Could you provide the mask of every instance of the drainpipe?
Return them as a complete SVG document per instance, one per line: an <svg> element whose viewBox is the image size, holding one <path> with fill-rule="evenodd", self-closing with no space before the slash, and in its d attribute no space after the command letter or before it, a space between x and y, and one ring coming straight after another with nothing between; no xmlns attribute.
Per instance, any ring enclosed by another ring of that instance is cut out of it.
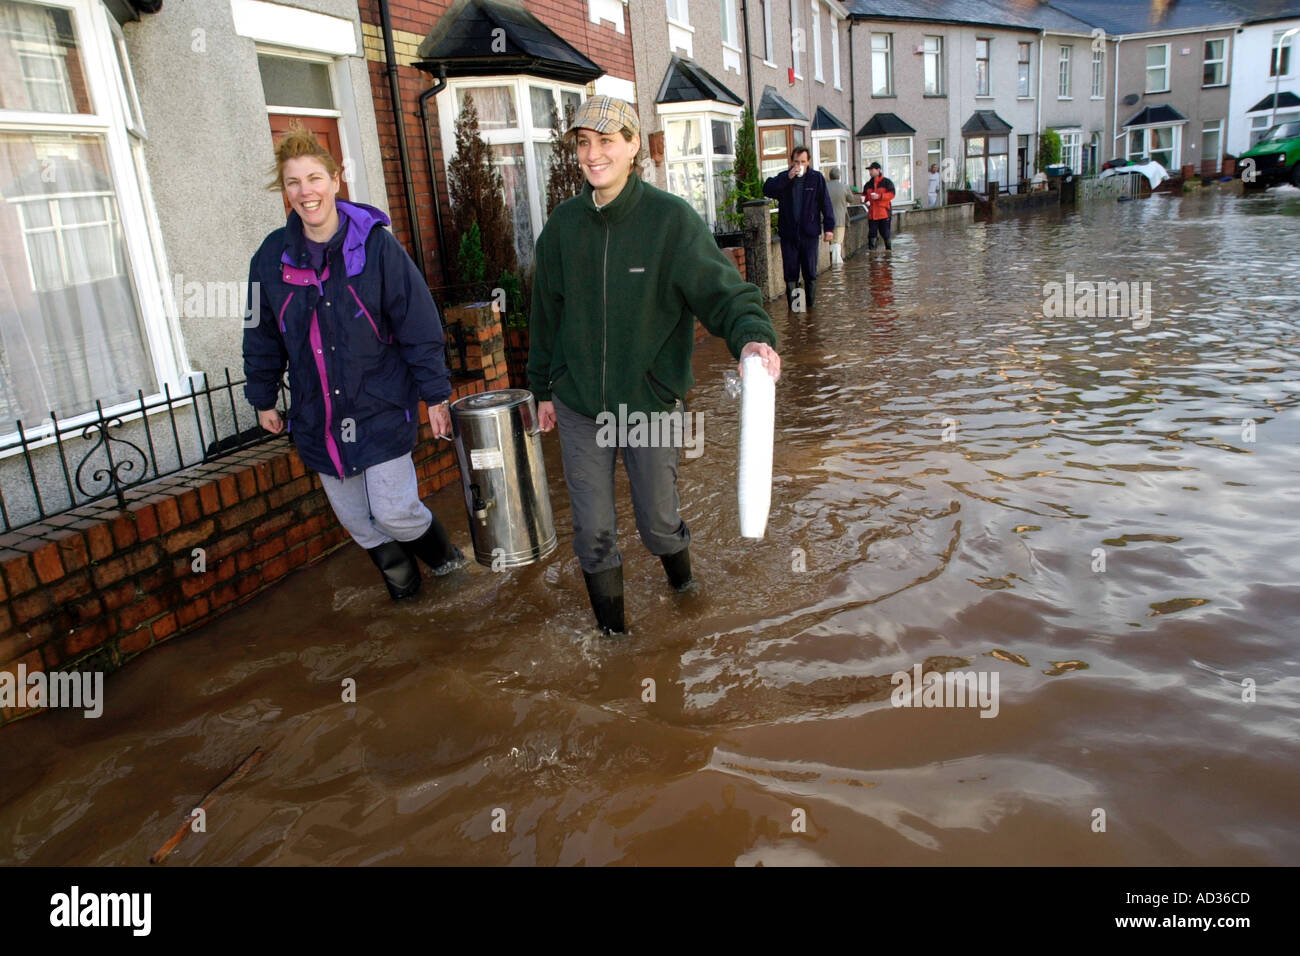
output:
<svg viewBox="0 0 1300 956"><path fill-rule="evenodd" d="M1036 136L1031 157L1036 175L1039 171L1039 151L1042 139L1042 97L1044 68L1043 63L1043 57L1045 34L1045 30L1040 30L1038 66L1039 64L1039 74L1038 93L1036 107Z"/></svg>
<svg viewBox="0 0 1300 956"><path fill-rule="evenodd" d="M856 154L856 85L852 33L855 18L851 15L848 19L848 38L850 65L850 149L849 164L852 174L851 182L856 186L857 182L856 174L858 158Z"/></svg>
<svg viewBox="0 0 1300 956"><path fill-rule="evenodd" d="M437 174L428 115L428 101L447 86L446 66L443 62L439 67L438 76L434 86L422 93L419 99L419 105L423 135L425 144L431 187L432 202L439 253L438 257L444 286L450 286L445 240L437 187Z"/></svg>
<svg viewBox="0 0 1300 956"><path fill-rule="evenodd" d="M1124 37L1120 36L1116 38L1113 67L1115 76L1112 109L1112 141L1111 154L1115 155L1117 135L1118 95L1119 66L1118 59L1119 47ZM1125 149L1124 156L1128 155Z"/></svg>
<svg viewBox="0 0 1300 956"><path fill-rule="evenodd" d="M379 0L379 7L385 54L385 73L388 79L390 96L394 117L398 143L400 169L406 192L406 204L415 261L422 275L426 275L426 267L421 240L414 187L410 172L410 165L405 132L405 121L402 108L396 60L394 48L389 0Z"/></svg>
<svg viewBox="0 0 1300 956"><path fill-rule="evenodd" d="M746 0L741 0L742 34L742 42L747 84L748 103L751 113L756 114L756 107L754 101L754 95L752 75L752 67L748 35L749 29Z"/></svg>

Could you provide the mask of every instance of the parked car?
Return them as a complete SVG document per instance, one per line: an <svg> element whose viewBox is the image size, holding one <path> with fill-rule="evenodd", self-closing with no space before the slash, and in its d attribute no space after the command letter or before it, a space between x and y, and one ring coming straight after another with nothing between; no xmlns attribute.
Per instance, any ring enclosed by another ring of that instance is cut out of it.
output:
<svg viewBox="0 0 1300 956"><path fill-rule="evenodd" d="M1241 178L1245 189L1263 189L1286 181L1300 188L1300 120L1275 125L1267 131L1259 142L1241 155L1237 162L1237 175Z"/></svg>

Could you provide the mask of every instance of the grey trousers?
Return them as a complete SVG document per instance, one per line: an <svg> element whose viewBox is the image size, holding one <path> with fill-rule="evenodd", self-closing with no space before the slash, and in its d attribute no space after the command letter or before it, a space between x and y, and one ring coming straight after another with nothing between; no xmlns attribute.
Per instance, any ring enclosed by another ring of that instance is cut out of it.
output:
<svg viewBox="0 0 1300 956"><path fill-rule="evenodd" d="M340 523L360 546L366 549L377 547L391 540L408 541L418 538L430 527L434 517L419 498L417 476L410 453L370 467L359 474L344 479L321 473L321 481L332 508Z"/></svg>
<svg viewBox="0 0 1300 956"><path fill-rule="evenodd" d="M570 409L553 397L561 446L564 473L570 499L574 531L574 548L584 572L592 574L621 565L623 559L618 548L614 491L615 465L619 447L600 447L597 441L598 422ZM672 555L684 550L690 543L689 529L680 517L677 487L679 449L675 447L623 447L623 461L630 483L636 523L641 540L653 555Z"/></svg>

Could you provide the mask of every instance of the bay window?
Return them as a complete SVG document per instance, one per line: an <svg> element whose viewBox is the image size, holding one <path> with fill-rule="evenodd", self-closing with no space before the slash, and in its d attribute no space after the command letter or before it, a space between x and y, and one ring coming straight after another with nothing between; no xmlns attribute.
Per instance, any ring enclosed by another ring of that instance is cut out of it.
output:
<svg viewBox="0 0 1300 956"><path fill-rule="evenodd" d="M966 140L966 177L968 188L976 192L992 194L996 191L1005 191L1008 181L1008 159L1009 137L1005 135L970 136Z"/></svg>
<svg viewBox="0 0 1300 956"><path fill-rule="evenodd" d="M1128 133L1128 145L1127 158L1134 160L1144 155L1161 164L1167 170L1177 170L1180 152L1181 125L1165 125L1151 127L1129 128Z"/></svg>
<svg viewBox="0 0 1300 956"><path fill-rule="evenodd" d="M913 200L912 165L912 137L879 137L862 140L860 146L860 181L865 185L870 179L868 168L873 161L881 164L883 175L891 180L895 187L895 204L909 203Z"/></svg>
<svg viewBox="0 0 1300 956"><path fill-rule="evenodd" d="M126 51L102 4L88 0L0 1L0 242L0 434L13 432L19 419L30 437L52 411L64 419L92 411L97 399L107 408L157 392L163 382L177 383L182 375L168 318L138 176L144 130Z"/></svg>
<svg viewBox="0 0 1300 956"><path fill-rule="evenodd" d="M551 141L552 125L557 122L562 126L566 107L579 108L583 98L582 87L527 75L496 77L476 77L449 81L449 89L439 94L442 141L450 147L455 142L454 125L469 96L479 116L479 132L492 151L493 163L501 174L505 203L513 221L514 245L521 270L527 269L533 258L534 244L546 217L545 206L549 173L553 162ZM452 96L449 104L442 98Z"/></svg>
<svg viewBox="0 0 1300 956"><path fill-rule="evenodd" d="M716 223L727 189L728 174L735 163L735 131L738 115L710 111L701 112L696 104L692 113L674 113L661 106L660 111L664 127L667 191L684 199L711 225Z"/></svg>

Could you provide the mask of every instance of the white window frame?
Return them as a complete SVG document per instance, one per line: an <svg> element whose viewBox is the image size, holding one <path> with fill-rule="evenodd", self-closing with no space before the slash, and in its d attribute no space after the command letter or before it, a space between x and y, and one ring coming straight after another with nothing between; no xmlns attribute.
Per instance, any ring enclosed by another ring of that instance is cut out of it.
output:
<svg viewBox="0 0 1300 956"><path fill-rule="evenodd" d="M774 61L774 37L772 23L772 5L776 0L762 0L763 5L764 49L764 64L774 67L778 66Z"/></svg>
<svg viewBox="0 0 1300 956"><path fill-rule="evenodd" d="M1060 44L1058 55L1058 100L1072 100L1072 44Z"/></svg>
<svg viewBox="0 0 1300 956"><path fill-rule="evenodd" d="M1268 66L1268 78L1273 79L1278 77L1281 67L1282 51L1286 50L1285 63L1285 70L1281 70L1281 78L1288 78L1293 75L1294 59L1294 46L1297 35L1288 37L1279 50L1279 46L1282 36L1286 33L1286 29L1273 31L1271 42ZM1275 68L1275 56L1278 61Z"/></svg>
<svg viewBox="0 0 1300 956"><path fill-rule="evenodd" d="M842 130L813 131L809 145L812 167L829 179L829 168L840 167L842 174L841 182L849 183L850 161L850 136L848 131ZM820 155L820 147L823 142L832 142L836 144L836 160L823 168Z"/></svg>
<svg viewBox="0 0 1300 956"><path fill-rule="evenodd" d="M1167 123L1155 124L1124 128L1125 144L1125 157L1129 159L1145 155L1155 161L1152 149L1154 130L1172 129L1171 162L1167 168L1171 173L1181 168L1182 134L1185 120L1173 124ZM1142 136L1142 149L1135 151L1131 147L1131 140L1133 132L1140 132Z"/></svg>
<svg viewBox="0 0 1300 956"><path fill-rule="evenodd" d="M721 160L729 159L734 169L736 141L743 108L710 100L707 109L702 109L699 102L663 104L657 106L656 111L667 140L667 125L670 121L685 120L698 120L701 126L702 155L698 158L671 160L667 154L667 141L665 145L665 189L670 190L671 179L668 175L668 166L676 163L703 162L705 170L706 198L707 215L703 217L711 228L715 225L718 206L722 197L717 195L715 165ZM716 153L713 138L712 121L727 122L731 127L731 154ZM690 198L682 197L689 203Z"/></svg>
<svg viewBox="0 0 1300 956"><path fill-rule="evenodd" d="M907 188L894 179L894 184L896 191L894 205L916 204L915 176L913 164L914 152L914 138L910 135L894 135L892 136L866 137L859 140L858 157L860 180L864 185L869 182L868 165L872 158L866 155L867 143L879 140L882 144L880 159L883 176L889 177L889 157L904 155L900 153L890 153L889 143L894 140L905 140L907 144L907 158L906 167L909 173Z"/></svg>
<svg viewBox="0 0 1300 956"><path fill-rule="evenodd" d="M87 92L94 112L61 114L12 110L0 110L0 132L89 134L99 136L114 188L126 254L131 267L126 274L140 312L138 319L158 387L145 397L146 403L162 398L165 386L182 395L190 390L189 360L176 318L177 310L169 285L161 280L168 273L143 158L144 132L138 119L131 65L106 8L97 0L27 0L39 6L70 11ZM54 441L51 423L23 423L28 443L45 444ZM138 398L103 409L106 417L127 416L132 409L139 409ZM97 413L89 410L60 420L61 428L94 421ZM0 438L16 437L16 431Z"/></svg>
<svg viewBox="0 0 1300 956"><path fill-rule="evenodd" d="M665 0L666 18L668 22L686 27L690 27L688 0Z"/></svg>
<svg viewBox="0 0 1300 956"><path fill-rule="evenodd" d="M1067 166L1075 175L1082 175L1083 132L1081 128L1060 128L1056 130L1061 140L1061 162Z"/></svg>
<svg viewBox="0 0 1300 956"><path fill-rule="evenodd" d="M546 221L545 208L546 183L542 181L533 144L550 142L550 129L533 126L530 86L550 88L555 94L555 101L562 121L563 100L561 92L576 93L582 102L587 99L586 88L577 84L561 82L531 74L503 74L505 75L462 77L448 80L448 85L436 95L439 120L439 129L446 164L454 160L455 125L459 112L459 91L464 88L509 86L514 89L516 111L519 123L511 129L481 130L480 135L489 146L521 144L524 148L525 180L529 193L534 239L538 236Z"/></svg>
<svg viewBox="0 0 1300 956"><path fill-rule="evenodd" d="M1215 169L1221 168L1221 164L1224 153L1224 138L1225 122L1222 118L1214 121L1206 121L1202 123L1201 138L1202 153L1200 157L1200 163L1204 164L1208 159L1213 159ZM1203 149L1206 133L1213 132L1217 135L1218 143L1218 149L1215 157L1205 157Z"/></svg>
<svg viewBox="0 0 1300 956"><path fill-rule="evenodd" d="M1227 62L1228 50L1228 41L1226 37L1206 38L1203 45L1203 54L1206 46L1216 42L1222 44L1220 56L1216 58L1211 58L1203 55L1202 75L1202 88L1218 88L1228 85L1228 66ZM1219 64L1221 78L1219 83L1205 84L1204 79L1204 67L1212 64Z"/></svg>
<svg viewBox="0 0 1300 956"><path fill-rule="evenodd" d="M362 159L361 136L354 105L355 101L347 67L348 59L312 51L291 48L259 42L256 46L256 54L316 63L326 67L330 83L330 93L334 109L299 108L265 103L267 114L309 116L336 119L347 177L348 194L353 201L367 203L371 201L368 179Z"/></svg>
<svg viewBox="0 0 1300 956"><path fill-rule="evenodd" d="M840 47L840 38L838 26L839 20L833 14L830 20L831 29L833 85L836 90L841 90Z"/></svg>
<svg viewBox="0 0 1300 956"><path fill-rule="evenodd" d="M944 37L940 35L924 35L922 44L923 50L922 90L923 96L941 97L946 95L946 82L944 58ZM926 90L925 82L925 63L933 57L935 64L935 77L936 85L933 91ZM932 41L934 41L934 49L928 49Z"/></svg>
<svg viewBox="0 0 1300 956"><path fill-rule="evenodd" d="M1033 43L1026 41L1018 41L1017 78L1017 99L1033 99L1032 53ZM1021 92L1021 83L1020 68L1023 64L1025 68L1024 85L1024 92Z"/></svg>
<svg viewBox="0 0 1300 956"><path fill-rule="evenodd" d="M893 34L887 33L871 32L870 37L871 65L870 69L871 81L871 96L886 97L895 95L895 89L893 79ZM877 80L875 66L877 52L883 53L886 66L884 71L885 75L884 92L876 92L877 86ZM884 41L884 50L878 50L875 43L877 37L882 37Z"/></svg>
<svg viewBox="0 0 1300 956"><path fill-rule="evenodd" d="M719 0L719 9L721 25L721 41L723 46L732 49L738 49L738 32L736 22L736 0Z"/></svg>
<svg viewBox="0 0 1300 956"><path fill-rule="evenodd" d="M1090 100L1099 100L1104 98L1105 52L1101 47L1092 49L1091 66Z"/></svg>
<svg viewBox="0 0 1300 956"><path fill-rule="evenodd" d="M1155 94L1170 92L1170 52L1171 46L1168 42L1164 44L1146 44L1145 84L1144 94ZM1150 53L1154 49L1164 49L1163 65L1153 66L1149 65ZM1158 88L1151 88L1151 75L1153 71L1163 73L1163 85Z"/></svg>
<svg viewBox="0 0 1300 956"><path fill-rule="evenodd" d="M976 66L975 81L975 94L976 98L992 97L991 56L992 38L977 36L975 40L975 59ZM980 90L978 64L984 62L984 90ZM985 44L985 57L980 57L979 52L981 43Z"/></svg>

